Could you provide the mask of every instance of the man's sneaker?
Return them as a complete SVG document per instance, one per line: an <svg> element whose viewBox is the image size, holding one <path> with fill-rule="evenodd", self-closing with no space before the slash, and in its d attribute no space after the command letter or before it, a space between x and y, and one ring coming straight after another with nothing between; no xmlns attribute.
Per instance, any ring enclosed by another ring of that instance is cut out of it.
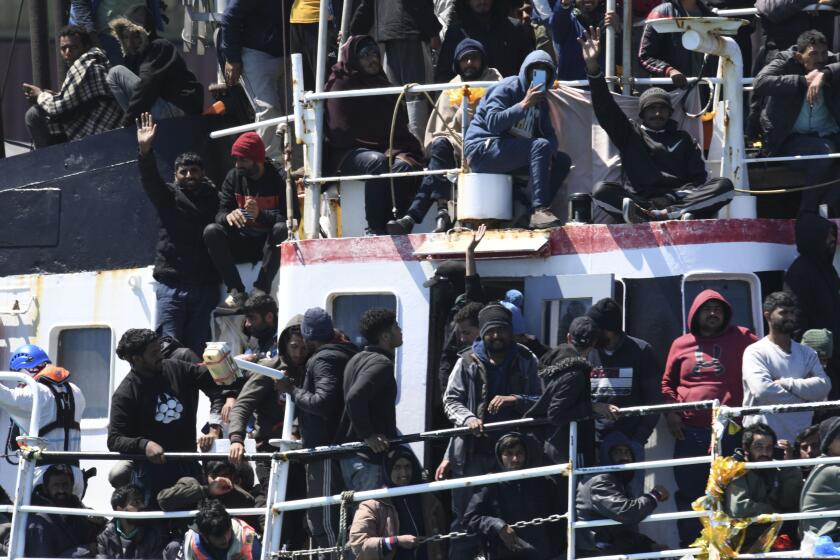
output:
<svg viewBox="0 0 840 560"><path fill-rule="evenodd" d="M388 235L407 235L411 232L415 224L414 220L410 216L405 216L395 220L390 221L386 224L386 228Z"/></svg>
<svg viewBox="0 0 840 560"><path fill-rule="evenodd" d="M444 233L451 229L453 224L450 216L446 208L439 208L436 218L436 227L434 228L433 233Z"/></svg>
<svg viewBox="0 0 840 560"><path fill-rule="evenodd" d="M222 304L218 306L218 309L225 311L238 311L244 306L246 299L245 294L237 289L231 289Z"/></svg>
<svg viewBox="0 0 840 560"><path fill-rule="evenodd" d="M624 198L622 204L622 212L623 218L626 223L644 223L648 221L647 215L645 210L637 204L630 198Z"/></svg>
<svg viewBox="0 0 840 560"><path fill-rule="evenodd" d="M529 228L534 229L546 229L554 227L558 227L562 225L562 221L552 213L550 209L546 208L538 208L534 210L530 220Z"/></svg>

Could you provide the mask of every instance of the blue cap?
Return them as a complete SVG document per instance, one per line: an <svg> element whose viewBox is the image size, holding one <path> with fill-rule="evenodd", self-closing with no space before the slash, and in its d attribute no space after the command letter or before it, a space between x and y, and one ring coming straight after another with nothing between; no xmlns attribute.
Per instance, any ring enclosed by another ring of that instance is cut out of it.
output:
<svg viewBox="0 0 840 560"><path fill-rule="evenodd" d="M332 320L329 314L323 309L319 307L314 307L307 310L304 315L300 328L302 337L306 340L325 342L332 340L334 337L334 329Z"/></svg>
<svg viewBox="0 0 840 560"><path fill-rule="evenodd" d="M506 292L504 301L510 302L516 306L522 313L524 304L524 298L523 293L515 289L511 289Z"/></svg>
<svg viewBox="0 0 840 560"><path fill-rule="evenodd" d="M511 314L511 319L512 331L514 335L524 334L526 330L524 319L521 312L517 306L509 301L501 301L501 305L508 309Z"/></svg>

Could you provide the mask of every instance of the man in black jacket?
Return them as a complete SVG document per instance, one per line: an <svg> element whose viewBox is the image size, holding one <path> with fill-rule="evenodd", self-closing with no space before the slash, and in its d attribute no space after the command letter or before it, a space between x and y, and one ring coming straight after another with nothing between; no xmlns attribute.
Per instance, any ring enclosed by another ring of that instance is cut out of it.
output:
<svg viewBox="0 0 840 560"><path fill-rule="evenodd" d="M195 452L197 440L201 450L207 450L221 433L218 416L224 401L223 395L206 368L180 360L162 359L157 333L147 329L128 329L117 345L117 356L131 364L131 370L115 391L112 398L107 443L109 450L129 454L145 454L149 461L137 461L131 480L144 489L147 504L153 509L157 506L156 496L161 489L171 486L184 475L202 479L201 469L197 462L180 462L166 463L165 451ZM210 432L196 440L196 420L199 390L206 394L211 402Z"/></svg>
<svg viewBox="0 0 840 560"><path fill-rule="evenodd" d="M161 520L146 520L141 522L128 518L121 518L115 517L108 523L103 532L97 536L97 558L147 559L164 557L164 549L174 548L177 543L173 543L172 547L168 546L166 533ZM130 484L116 488L111 497L111 506L114 511L131 513L145 511L143 492L140 487Z"/></svg>
<svg viewBox="0 0 840 560"><path fill-rule="evenodd" d="M126 17L121 17L108 22L113 34L120 42L125 56L124 65L114 66L109 70L107 80L114 96L125 112L122 122L122 126L130 126L143 112L151 112L156 120L187 115L199 115L203 109L203 88L189 69L174 44L165 39L152 37L142 24Z"/></svg>
<svg viewBox="0 0 840 560"><path fill-rule="evenodd" d="M828 329L833 335L833 355L829 357L829 363L826 372L832 380L832 390L828 400L833 400L840 392L840 380L836 376L838 361L840 357L840 277L833 265L837 242L837 227L833 222L812 213L802 213L795 223L796 244L799 255L785 272L784 287L798 298L800 312L798 322L800 333L812 329Z"/></svg>
<svg viewBox="0 0 840 560"><path fill-rule="evenodd" d="M218 301L218 276L203 243L202 233L205 227L213 222L218 211L218 196L212 182L205 177L203 161L199 155L191 152L182 153L175 161L175 180L170 185L163 181L158 170L153 149L156 126L149 112L142 114L137 121L138 157L142 187L157 211L161 222L158 238L153 275L155 279L157 331L160 335L172 337L180 341L198 355L202 354L205 344L210 338L210 313Z"/></svg>
<svg viewBox="0 0 840 560"><path fill-rule="evenodd" d="M428 82L426 42L434 49L439 49L441 45L440 35L441 25L434 13L434 0L360 0L351 22L350 31L351 35L371 35L384 46L383 70L390 81L396 85ZM406 98L410 131L422 142L429 113L428 102L423 94L408 94Z"/></svg>
<svg viewBox="0 0 840 560"><path fill-rule="evenodd" d="M280 264L280 253L277 246L287 238L285 183L284 178L274 165L266 159L265 145L256 133L248 132L239 136L232 146L231 154L235 161L235 168L229 171L221 187L219 210L214 223L208 225L204 231L204 241L211 258L228 290L228 295L221 307L227 310L239 310L246 300L245 287L236 268L236 263L263 261L251 295L268 293Z"/></svg>
<svg viewBox="0 0 840 560"><path fill-rule="evenodd" d="M766 153L773 156L808 155L821 155L837 152L840 146L840 58L837 54L829 53L825 36L817 31L809 30L800 35L794 47L780 53L760 71L754 82L754 94L765 98L760 120ZM806 185L815 185L835 178L836 167L833 159L817 159L797 162L785 162L786 166L803 171ZM816 211L820 204L829 204L836 213L840 208L840 191L832 187L803 191L800 211Z"/></svg>
<svg viewBox="0 0 840 560"><path fill-rule="evenodd" d="M361 453L340 459L340 466L346 489L357 491L376 489L384 483L381 454L388 449L388 440L398 435L396 423L396 403L398 388L395 376L394 356L396 349L403 344L402 332L393 311L383 308L375 308L364 311L360 323L360 332L369 344L347 363L344 374L344 395L345 407L338 433L339 442L364 441L373 453Z"/></svg>
<svg viewBox="0 0 840 560"><path fill-rule="evenodd" d="M303 448L334 444L344 405L342 386L344 370L348 362L358 350L341 334L334 329L332 319L323 308L309 308L305 313L300 327L301 333L311 353L306 365L306 372L302 387L295 387L289 378L276 382L277 391L291 395L295 405ZM332 546L336 544L337 511L331 511L327 506L316 510L307 510L308 526L310 534L318 546ZM333 483L332 476L333 463L329 459L307 462L307 497L318 497L334 493L338 486Z"/></svg>
<svg viewBox="0 0 840 560"><path fill-rule="evenodd" d="M590 28L583 39L579 39L586 63L593 108L598 121L620 153L624 178L623 184L603 182L596 185L592 194L596 212L596 220L602 223L639 222L654 220L679 219L686 217L711 218L730 201L734 193L731 181L725 178L707 180L707 173L700 148L689 134L676 128L676 123L670 118L673 111L669 96L663 89L653 88L644 91L639 102L639 112L642 124L631 121L617 105L608 88L598 60L600 49L600 30Z"/></svg>

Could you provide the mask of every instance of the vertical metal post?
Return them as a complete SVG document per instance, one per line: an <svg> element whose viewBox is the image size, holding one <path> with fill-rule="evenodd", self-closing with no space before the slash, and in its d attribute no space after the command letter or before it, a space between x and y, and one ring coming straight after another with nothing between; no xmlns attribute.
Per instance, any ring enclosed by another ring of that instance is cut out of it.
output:
<svg viewBox="0 0 840 560"><path fill-rule="evenodd" d="M568 484L567 515L567 560L575 560L575 528L574 528L576 516L575 506L576 484L575 470L577 467L577 436L578 426L576 421L571 421L569 425L569 469Z"/></svg>
<svg viewBox="0 0 840 560"><path fill-rule="evenodd" d="M607 78L614 77L615 75L615 29L611 26L607 26L606 31L605 74ZM607 0L606 5L606 12L614 12L616 8L616 0ZM612 90L613 88L612 83L608 82Z"/></svg>
<svg viewBox="0 0 840 560"><path fill-rule="evenodd" d="M319 100L314 102L315 120L313 124L313 144L310 174L314 179L322 177L323 155L323 140L324 102ZM325 82L325 69L327 45L327 30L328 0L321 0L318 41L316 77L315 92L322 93ZM319 221L320 185L317 184L307 188L304 209L305 238L317 238L320 227Z"/></svg>
<svg viewBox="0 0 840 560"><path fill-rule="evenodd" d="M316 82L315 86L318 93L323 92L323 86L326 80L325 71L327 51L327 40L329 5L330 0L320 0L319 26L317 52Z"/></svg>
<svg viewBox="0 0 840 560"><path fill-rule="evenodd" d="M353 12L353 0L344 0L342 10L342 15L340 27L340 41L342 44L347 41ZM339 62L343 61L343 52L339 48L338 59Z"/></svg>
<svg viewBox="0 0 840 560"><path fill-rule="evenodd" d="M64 80L67 69L61 56L60 48L59 31L67 23L67 0L52 0L50 3L52 15L55 45L57 78L57 89L60 87Z"/></svg>
<svg viewBox="0 0 840 560"><path fill-rule="evenodd" d="M273 552L279 551L282 533L282 526L283 512L274 513L273 506L277 503L285 501L288 480L289 462L272 459L272 463L266 508L265 530L262 554L262 560L271 560ZM289 451L292 439L292 428L294 416L294 403L290 395L286 394L282 435L283 442L280 447L280 452Z"/></svg>
<svg viewBox="0 0 840 560"><path fill-rule="evenodd" d="M622 94L627 95L632 95L633 79L632 73L633 69L632 37L633 27L633 21L632 4L629 0L623 3L622 26L622 64L623 72L621 81L622 83Z"/></svg>
<svg viewBox="0 0 840 560"><path fill-rule="evenodd" d="M32 76L33 84L43 89L51 89L49 66L49 41L47 7L47 0L29 0L29 22Z"/></svg>

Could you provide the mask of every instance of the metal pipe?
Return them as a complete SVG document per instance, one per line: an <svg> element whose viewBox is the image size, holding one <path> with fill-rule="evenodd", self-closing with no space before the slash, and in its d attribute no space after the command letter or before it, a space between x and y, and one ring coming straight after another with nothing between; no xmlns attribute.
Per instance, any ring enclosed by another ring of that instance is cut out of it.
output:
<svg viewBox="0 0 840 560"><path fill-rule="evenodd" d="M640 521L643 523L649 523L676 520L698 518L708 515L711 512L705 511L685 511L656 514L652 514ZM600 520L580 521L575 523L575 528L589 528L609 526L622 525L622 523L611 519L598 519Z"/></svg>
<svg viewBox="0 0 840 560"><path fill-rule="evenodd" d="M233 360L236 365L242 369L266 376L278 380L286 379L286 377L281 370L279 370L253 362L234 357Z"/></svg>
<svg viewBox="0 0 840 560"><path fill-rule="evenodd" d="M745 164L766 163L775 162L798 161L824 159L831 159L840 158L840 153L828 153L830 154L814 155L804 155L784 156L772 157L750 158L745 160Z"/></svg>
<svg viewBox="0 0 840 560"><path fill-rule="evenodd" d="M19 511L30 513L40 513L77 516L114 517L130 519L170 519L195 517L199 510L165 512L161 511L149 511L135 512L89 509L68 508L49 506L37 506L28 505L18 507ZM227 510L233 517L248 516L257 516L265 514L266 508L232 508Z"/></svg>
<svg viewBox="0 0 840 560"><path fill-rule="evenodd" d="M690 457L658 460L654 461L636 462L623 464L607 465L592 467L584 467L575 470L575 475L587 475L643 469L661 468L699 464L711 463L711 456L699 456L697 457Z"/></svg>
<svg viewBox="0 0 840 560"><path fill-rule="evenodd" d="M210 133L210 138L215 139L231 135L257 130L271 126L292 122L295 118L294 115L288 115L248 124L238 126L214 131Z"/></svg>
<svg viewBox="0 0 840 560"><path fill-rule="evenodd" d="M68 68L63 62L60 49L60 42L59 33L67 20L68 10L68 0L53 0L49 3L51 7L54 39L55 40L56 72L57 84L59 89L64 80Z"/></svg>
<svg viewBox="0 0 840 560"><path fill-rule="evenodd" d="M610 78L615 76L615 29L611 25L606 27L605 58L605 77ZM606 0L606 12L615 12L616 4L616 0ZM609 84L612 90L612 84L608 81L608 86Z"/></svg>
<svg viewBox="0 0 840 560"><path fill-rule="evenodd" d="M24 557L24 552L28 514L19 508L30 505L33 484L35 463L31 461L21 460L18 465L18 472L14 502L17 509L13 511L8 549L11 558ZM25 384L33 396L27 435L38 435L40 428L40 404L38 383L30 375L12 372L0 372L0 381L11 381Z"/></svg>
<svg viewBox="0 0 840 560"><path fill-rule="evenodd" d="M354 3L353 0L343 0L342 13L339 36L339 41L341 45L348 39L348 35L353 12L353 7ZM339 49L338 62L343 62L343 49Z"/></svg>
<svg viewBox="0 0 840 560"><path fill-rule="evenodd" d="M31 55L32 75L33 84L43 89L51 89L50 71L49 40L47 6L46 0L29 0L29 24Z"/></svg>
<svg viewBox="0 0 840 560"><path fill-rule="evenodd" d="M303 143L305 136L304 111L304 101L303 103L304 88L303 67L302 54L294 52L291 56L292 78L293 110L293 114L296 142Z"/></svg>
<svg viewBox="0 0 840 560"><path fill-rule="evenodd" d="M316 92L321 92L326 81L325 71L326 67L328 28L328 17L330 9L330 0L320 0L318 40L317 48L316 69Z"/></svg>
<svg viewBox="0 0 840 560"><path fill-rule="evenodd" d="M305 179L305 184L319 184L335 182L339 183L353 181L361 181L374 179L420 176L439 175L443 175L451 173L460 173L462 169L449 169L447 170L429 170L406 172L399 172L378 174L356 175L310 178Z"/></svg>
<svg viewBox="0 0 840 560"><path fill-rule="evenodd" d="M563 475L568 469L568 464L561 464L495 473L405 486L376 489L354 493L352 502L360 502L371 499L378 499L416 494L430 493L469 486L481 486L493 483L541 477ZM275 511L293 511L342 504L341 494L321 497L303 499L274 504Z"/></svg>
<svg viewBox="0 0 840 560"><path fill-rule="evenodd" d="M821 457L802 459L795 459L777 460L750 462L745 462L745 468L749 470L775 468L802 467L810 467L820 465L840 464L840 457L835 457L821 456Z"/></svg>
<svg viewBox="0 0 840 560"><path fill-rule="evenodd" d="M757 8L726 9L712 9L712 10L717 16L726 17L748 16L757 15Z"/></svg>
<svg viewBox="0 0 840 560"><path fill-rule="evenodd" d="M719 414L728 417L735 417L756 414L771 413L792 412L811 411L840 408L840 399L835 401L815 402L788 404L770 405L743 407L730 407L726 406L720 407Z"/></svg>
<svg viewBox="0 0 840 560"><path fill-rule="evenodd" d="M633 21L632 6L632 2L624 1L622 7L622 75L621 79L622 87L622 94L627 95L632 95L632 62L634 59L632 55L632 28Z"/></svg>
<svg viewBox="0 0 840 560"><path fill-rule="evenodd" d="M621 555L612 555L591 557L587 557L587 560L638 560L663 558L680 557L687 555L695 555L704 551L700 548L688 548L684 549L678 549L658 552L640 553Z"/></svg>
<svg viewBox="0 0 840 560"><path fill-rule="evenodd" d="M274 512L272 504L285 501L287 491L289 467L288 461L273 461L269 486L265 522L266 531L271 530L270 539L264 536L264 542L267 541L271 544L263 550L262 560L271 560L273 551L279 550L281 541L283 512ZM289 451L289 443L293 438L292 430L294 419L294 402L290 394L285 394L283 427L281 435L283 440L280 447L281 452Z"/></svg>
<svg viewBox="0 0 840 560"><path fill-rule="evenodd" d="M617 416L622 417L641 416L679 411L692 411L710 409L714 407L716 401L709 400L703 401L679 403L675 403L649 406L629 407L619 409Z"/></svg>
<svg viewBox="0 0 840 560"><path fill-rule="evenodd" d="M569 422L569 458L568 481L567 512L567 560L575 560L575 541L576 537L575 530L576 508L576 476L575 478L577 447L577 438L578 426L576 421Z"/></svg>

